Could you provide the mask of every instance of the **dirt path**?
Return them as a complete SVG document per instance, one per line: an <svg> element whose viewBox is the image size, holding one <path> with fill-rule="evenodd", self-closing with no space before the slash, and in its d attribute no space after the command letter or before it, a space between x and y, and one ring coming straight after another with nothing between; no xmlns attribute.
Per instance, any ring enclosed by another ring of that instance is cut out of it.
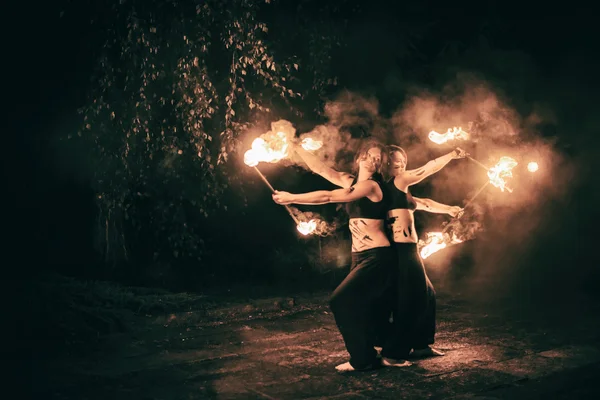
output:
<svg viewBox="0 0 600 400"><path fill-rule="evenodd" d="M476 395L480 398L568 398L579 389L579 398L584 398L600 367L600 335L597 309L577 317L576 323L565 323L540 318L532 320L509 309L497 309L486 314L461 299L440 296L437 346L448 353L445 357L416 361L412 367L401 369L383 369L351 376L342 376L335 373L334 366L346 360L347 354L323 295L292 299L286 298L265 299L246 304L232 304L206 311L140 317L135 331L111 337L98 352L84 358L68 357L44 363L46 380L37 383L38 398L75 399L326 399L471 398Z"/></svg>

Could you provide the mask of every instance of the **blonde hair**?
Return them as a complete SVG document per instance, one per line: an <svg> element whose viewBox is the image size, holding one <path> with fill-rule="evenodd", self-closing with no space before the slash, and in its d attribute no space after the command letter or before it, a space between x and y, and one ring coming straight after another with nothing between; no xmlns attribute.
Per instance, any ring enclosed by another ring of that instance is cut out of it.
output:
<svg viewBox="0 0 600 400"><path fill-rule="evenodd" d="M405 150L399 146L395 145L388 145L387 148L388 153L390 154L394 152L399 152L403 155L406 160L408 160L408 158L407 154Z"/></svg>

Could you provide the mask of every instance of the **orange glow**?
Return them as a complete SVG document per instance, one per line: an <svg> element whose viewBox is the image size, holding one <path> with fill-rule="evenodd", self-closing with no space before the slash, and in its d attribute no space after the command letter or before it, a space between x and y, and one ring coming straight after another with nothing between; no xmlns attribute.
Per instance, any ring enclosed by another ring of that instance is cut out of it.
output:
<svg viewBox="0 0 600 400"><path fill-rule="evenodd" d="M527 168L529 172L536 172L539 168L538 163L536 162L529 162Z"/></svg>
<svg viewBox="0 0 600 400"><path fill-rule="evenodd" d="M322 141L318 141L313 139L309 137L307 137L302 140L302 146L305 150L310 151L312 151L317 150L322 147L323 143Z"/></svg>
<svg viewBox="0 0 600 400"><path fill-rule="evenodd" d="M418 245L421 247L420 252L422 259L426 259L433 254L445 248L449 245L456 244L464 241L460 239L453 233L451 237L449 234L440 232L427 232L425 241L420 240Z"/></svg>
<svg viewBox="0 0 600 400"><path fill-rule="evenodd" d="M307 222L302 222L298 223L297 228L298 231L304 235L308 235L315 231L317 227L317 221L313 219Z"/></svg>
<svg viewBox="0 0 600 400"><path fill-rule="evenodd" d="M446 133L442 134L435 131L431 131L428 136L430 140L437 144L441 144L445 143L450 140L469 140L469 135L467 132L463 131L461 127L456 127L449 129Z"/></svg>
<svg viewBox="0 0 600 400"><path fill-rule="evenodd" d="M512 177L512 170L518 163L512 158L506 156L502 156L497 164L488 170L488 176L491 182L494 186L499 187L502 191L507 190L512 193L512 189L506 187L506 183L505 179Z"/></svg>
<svg viewBox="0 0 600 400"><path fill-rule="evenodd" d="M257 166L259 162L266 162L275 163L286 157L287 157L289 144L286 134L282 132L278 132L274 134L270 133L265 134L260 137L255 139L252 143L251 149L244 154L244 163L251 167Z"/></svg>

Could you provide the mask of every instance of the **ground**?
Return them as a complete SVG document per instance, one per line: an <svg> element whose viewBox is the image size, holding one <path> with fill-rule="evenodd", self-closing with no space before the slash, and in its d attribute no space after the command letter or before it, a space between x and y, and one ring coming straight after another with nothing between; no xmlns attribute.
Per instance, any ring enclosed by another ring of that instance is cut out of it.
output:
<svg viewBox="0 0 600 400"><path fill-rule="evenodd" d="M446 356L415 361L409 368L388 368L345 376L335 372L334 366L347 360L347 354L327 304L328 292L248 300L242 302L206 301L211 307L183 312L138 315L132 318L128 332L111 335L85 352L75 351L37 360L34 373L36 398L53 399L386 399L549 399L595 398L600 392L595 385L600 372L600 352L599 307L588 302L576 312L550 307L531 314L514 302L481 303L438 290L438 330L436 346L446 352Z"/></svg>

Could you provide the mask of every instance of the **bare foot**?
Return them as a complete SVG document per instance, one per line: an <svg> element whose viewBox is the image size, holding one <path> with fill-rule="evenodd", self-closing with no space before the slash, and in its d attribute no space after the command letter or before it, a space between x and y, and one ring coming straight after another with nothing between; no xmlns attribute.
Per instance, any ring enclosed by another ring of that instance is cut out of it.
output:
<svg viewBox="0 0 600 400"><path fill-rule="evenodd" d="M388 367L407 367L412 365L413 364L409 361L401 359L395 359L386 357L382 357L382 365Z"/></svg>
<svg viewBox="0 0 600 400"><path fill-rule="evenodd" d="M428 347L421 349L416 349L411 352L410 356L416 358L424 358L429 357L444 356L445 354L444 352L428 346Z"/></svg>
<svg viewBox="0 0 600 400"><path fill-rule="evenodd" d="M344 363L339 365L338 365L334 368L339 372L348 372L355 371L354 366L353 368L349 361Z"/></svg>

